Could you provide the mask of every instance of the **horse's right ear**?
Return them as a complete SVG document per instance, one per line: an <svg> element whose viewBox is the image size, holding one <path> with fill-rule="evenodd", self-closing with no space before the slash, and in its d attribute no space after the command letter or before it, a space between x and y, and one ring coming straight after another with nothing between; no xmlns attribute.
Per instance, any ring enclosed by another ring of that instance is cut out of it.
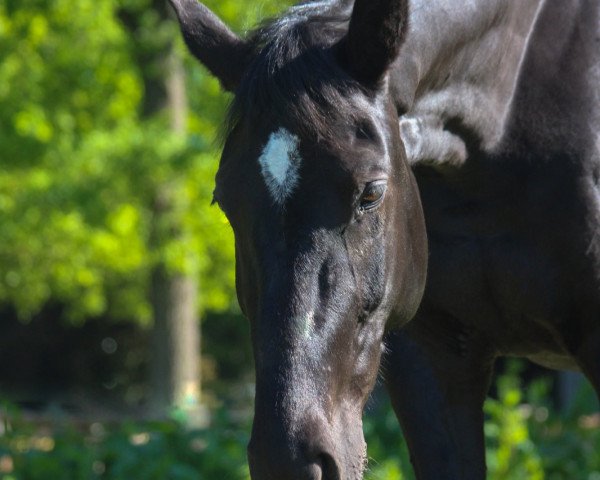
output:
<svg viewBox="0 0 600 480"><path fill-rule="evenodd" d="M251 50L248 45L234 33L211 11L204 5L195 0L169 0L175 11L179 20L184 39L191 53L215 76L219 79L223 87L229 91L235 90L251 60Z"/></svg>

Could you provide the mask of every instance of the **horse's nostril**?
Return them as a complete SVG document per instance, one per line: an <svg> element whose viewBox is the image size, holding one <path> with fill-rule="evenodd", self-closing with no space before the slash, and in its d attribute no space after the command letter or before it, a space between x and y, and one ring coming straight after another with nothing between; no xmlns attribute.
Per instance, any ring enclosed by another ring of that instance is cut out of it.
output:
<svg viewBox="0 0 600 480"><path fill-rule="evenodd" d="M317 478L324 480L341 480L340 470L337 463L332 456L326 453L323 453L318 456L318 462L323 476Z"/></svg>

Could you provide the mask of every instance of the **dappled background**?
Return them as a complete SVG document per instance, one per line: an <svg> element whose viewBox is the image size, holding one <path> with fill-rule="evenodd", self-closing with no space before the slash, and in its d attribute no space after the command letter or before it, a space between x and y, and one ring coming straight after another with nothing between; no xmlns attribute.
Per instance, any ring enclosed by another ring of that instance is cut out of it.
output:
<svg viewBox="0 0 600 480"><path fill-rule="evenodd" d="M233 239L227 221L217 207L211 207L213 180L219 156L219 128L229 97L186 53L173 17L164 0L1 0L0 5L0 423L0 479L248 479L245 452L252 410L252 363L247 324L238 311L234 289ZM555 376L523 364L509 363L500 367L500 377L486 405L490 479L600 479L600 435L596 401L587 385L563 388ZM383 392L378 388L369 404L365 426L370 456L369 479L412 479L406 447ZM207 4L239 33L291 3L272 0L206 0Z"/></svg>

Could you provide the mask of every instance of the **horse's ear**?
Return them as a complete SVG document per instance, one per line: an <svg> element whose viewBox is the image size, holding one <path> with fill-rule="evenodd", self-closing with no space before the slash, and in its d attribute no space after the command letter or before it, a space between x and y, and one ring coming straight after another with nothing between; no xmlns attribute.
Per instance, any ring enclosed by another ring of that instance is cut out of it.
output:
<svg viewBox="0 0 600 480"><path fill-rule="evenodd" d="M235 90L241 79L250 61L250 47L234 33L211 11L204 5L195 0L169 0L177 15L186 44L191 52L212 74L218 78L225 89L231 91Z"/></svg>
<svg viewBox="0 0 600 480"><path fill-rule="evenodd" d="M391 63L396 59L405 36L408 25L408 0L356 0L354 6L347 35L342 41L340 54L351 74L360 81L370 86L376 85L386 74Z"/></svg>

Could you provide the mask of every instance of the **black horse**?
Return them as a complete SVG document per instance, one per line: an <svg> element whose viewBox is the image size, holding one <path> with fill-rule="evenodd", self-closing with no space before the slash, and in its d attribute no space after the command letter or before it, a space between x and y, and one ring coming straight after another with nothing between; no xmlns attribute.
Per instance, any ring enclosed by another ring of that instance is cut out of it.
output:
<svg viewBox="0 0 600 480"><path fill-rule="evenodd" d="M249 454L252 478L282 480L356 480L362 477L366 454L361 425L362 408L375 381L383 351L386 384L410 448L418 479L485 479L482 406L496 357L504 355L523 356L548 367L580 369L600 392L600 3L596 0L412 0L372 0L306 1L241 40L197 0L172 0L190 50L235 95L228 121L228 133L216 182L215 199L230 219L235 234L238 296L241 307L251 323L257 378L255 416Z"/></svg>

